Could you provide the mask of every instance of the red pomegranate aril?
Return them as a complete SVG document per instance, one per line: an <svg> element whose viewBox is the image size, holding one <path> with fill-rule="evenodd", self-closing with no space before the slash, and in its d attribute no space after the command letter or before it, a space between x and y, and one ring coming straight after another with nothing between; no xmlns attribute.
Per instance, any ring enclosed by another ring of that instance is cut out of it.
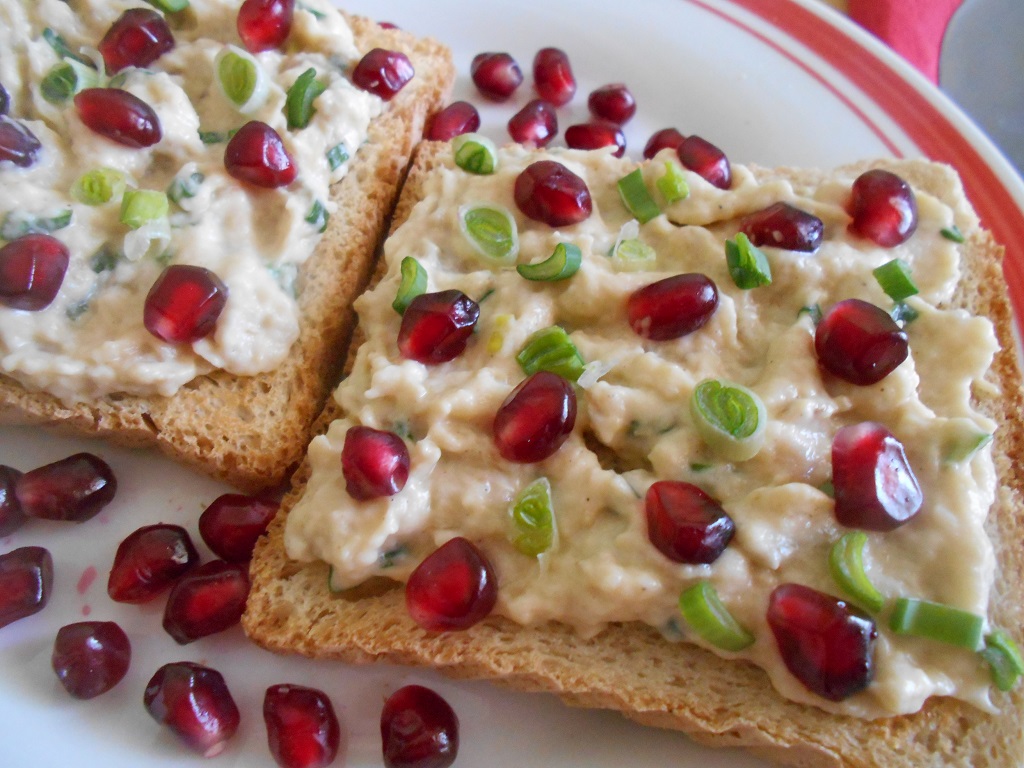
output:
<svg viewBox="0 0 1024 768"><path fill-rule="evenodd" d="M1 82L0 84L0 117L5 116L8 114L10 106L10 97L8 92Z"/></svg>
<svg viewBox="0 0 1024 768"><path fill-rule="evenodd" d="M6 536L17 530L27 520L27 516L22 509L16 497L15 486L17 479L21 477L22 473L15 469L6 465L0 465L0 537Z"/></svg>
<svg viewBox="0 0 1024 768"><path fill-rule="evenodd" d="M560 163L548 160L533 163L521 172L515 181L514 196L518 208L531 219L545 223L552 227L570 226L588 218L592 211L592 198L585 181Z"/></svg>
<svg viewBox="0 0 1024 768"><path fill-rule="evenodd" d="M403 52L375 48L368 52L355 67L352 73L352 82L361 89L372 93L385 101L389 101L397 95L414 76L415 72L412 63Z"/></svg>
<svg viewBox="0 0 1024 768"><path fill-rule="evenodd" d="M519 384L499 407L494 419L492 430L494 442L501 456L507 460L518 463L531 463L541 461L553 455L569 436L574 428L577 411L577 400L572 384L557 374L546 371L538 371Z"/></svg>
<svg viewBox="0 0 1024 768"><path fill-rule="evenodd" d="M199 565L199 556L186 530L180 526L162 523L142 527L131 533L118 545L108 579L107 592L112 600L123 603L143 603L153 599L173 585L186 573Z"/></svg>
<svg viewBox="0 0 1024 768"><path fill-rule="evenodd" d="M510 97L523 81L523 76L520 66L510 54L503 52L485 52L476 55L471 62L470 69L471 78L482 95L492 100L501 102L506 100Z"/></svg>
<svg viewBox="0 0 1024 768"><path fill-rule="evenodd" d="M171 29L162 15L151 9L145 8L132 8L124 12L112 25L99 43L98 48L103 59L107 74L111 75L127 67L147 67L161 56L174 48L175 42Z"/></svg>
<svg viewBox="0 0 1024 768"><path fill-rule="evenodd" d="M641 337L657 341L676 339L698 330L708 322L718 306L718 293L716 284L704 274L688 273L666 278L638 289L631 294L627 302L628 321L633 331Z"/></svg>
<svg viewBox="0 0 1024 768"><path fill-rule="evenodd" d="M80 699L91 699L111 689L126 676L131 660L131 648L129 639L121 627L114 622L89 621L65 625L58 630L51 658L51 665L60 682L70 695Z"/></svg>
<svg viewBox="0 0 1024 768"><path fill-rule="evenodd" d="M294 7L294 0L245 0L240 7L236 20L236 29L246 49L253 53L257 53L281 47L287 39L292 27Z"/></svg>
<svg viewBox="0 0 1024 768"><path fill-rule="evenodd" d="M171 265L165 269L151 288L144 303L143 322L146 329L159 339L171 343L192 343L206 337L213 332L226 303L228 290L218 276L203 267L188 265Z"/></svg>
<svg viewBox="0 0 1024 768"><path fill-rule="evenodd" d="M653 134L645 145L643 152L643 158L648 159L652 158L657 154L664 149L670 149L677 152L686 137L674 128L666 128L658 131Z"/></svg>
<svg viewBox="0 0 1024 768"><path fill-rule="evenodd" d="M144 692L144 706L156 722L166 726L190 749L206 757L213 757L224 751L228 740L236 733L240 720L239 711L221 674L215 670L192 662L182 661L162 665L151 678Z"/></svg>
<svg viewBox="0 0 1024 768"><path fill-rule="evenodd" d="M15 493L22 510L30 517L52 520L82 522L93 517L114 498L117 488L117 482L112 470L106 462L91 453L79 453L24 473L15 483Z"/></svg>
<svg viewBox="0 0 1024 768"><path fill-rule="evenodd" d="M895 174L881 169L866 171L853 182L848 212L853 217L848 229L884 247L892 247L907 241L916 230L918 223L917 199L908 183Z"/></svg>
<svg viewBox="0 0 1024 768"><path fill-rule="evenodd" d="M9 242L0 249L0 304L15 309L30 311L39 311L50 305L59 291L65 277L69 262L69 250L60 240L45 234L28 234Z"/></svg>
<svg viewBox="0 0 1024 768"><path fill-rule="evenodd" d="M779 202L760 211L745 216L740 223L740 229L756 247L767 246L802 252L815 252L823 240L824 225L821 219L809 213L784 202Z"/></svg>
<svg viewBox="0 0 1024 768"><path fill-rule="evenodd" d="M735 530L734 522L720 504L698 487L688 483L676 481L658 481L651 485L646 495L645 504L649 540L658 550L673 562L691 564L711 564L722 554L733 537Z"/></svg>
<svg viewBox="0 0 1024 768"><path fill-rule="evenodd" d="M15 549L0 556L0 628L41 611L47 604L52 590L53 576L53 562L49 551L44 548L36 546L28 546Z"/></svg>
<svg viewBox="0 0 1024 768"><path fill-rule="evenodd" d="M417 685L408 685L396 691L387 699L382 710L380 723L384 764L386 768L448 768L456 759L459 746L459 721L454 711L444 698L431 689Z"/></svg>
<svg viewBox="0 0 1024 768"><path fill-rule="evenodd" d="M533 74L535 86L541 98L557 106L563 106L571 100L576 91L576 83L567 54L563 50L556 48L542 48L535 56L533 63Z"/></svg>
<svg viewBox="0 0 1024 768"><path fill-rule="evenodd" d="M871 303L856 299L848 299L835 304L817 325L815 332L815 349L819 364L826 371L852 384L863 386L874 384L885 378L907 358L909 351L907 335L885 311Z"/></svg>
<svg viewBox="0 0 1024 768"><path fill-rule="evenodd" d="M922 492L900 441L882 425L874 422L865 422L840 428L832 440L832 465L836 520L847 527L878 531L890 531L907 523L917 514L923 502Z"/></svg>
<svg viewBox="0 0 1024 768"><path fill-rule="evenodd" d="M269 749L277 764L283 768L323 768L333 762L340 748L341 738L340 725L329 697L321 690L295 685L280 684L269 687L264 694L263 715L268 737Z"/></svg>
<svg viewBox="0 0 1024 768"><path fill-rule="evenodd" d="M127 91L113 88L88 88L74 95L74 102L78 116L85 125L94 132L118 144L132 148L146 148L156 144L163 138L160 120L152 108L142 100Z"/></svg>
<svg viewBox="0 0 1024 768"><path fill-rule="evenodd" d="M402 357L429 365L435 365L452 360L462 353L471 337L480 313L479 305L460 291L448 290L434 293L422 294L413 299L403 316L398 337L398 347Z"/></svg>
<svg viewBox="0 0 1024 768"><path fill-rule="evenodd" d="M475 106L465 101L455 101L434 115L424 135L425 139L435 141L448 141L456 136L473 132L479 129L481 123L479 114Z"/></svg>
<svg viewBox="0 0 1024 768"><path fill-rule="evenodd" d="M606 120L621 126L627 122L636 114L636 102L634 96L624 83L615 83L602 86L592 92L588 98L588 108L595 118Z"/></svg>
<svg viewBox="0 0 1024 768"><path fill-rule="evenodd" d="M228 493L217 497L200 515L198 526L201 537L214 554L229 562L246 562L251 559L257 541L264 532L278 509L278 503L263 497Z"/></svg>
<svg viewBox="0 0 1024 768"><path fill-rule="evenodd" d="M297 173L297 167L277 131L265 123L258 121L250 121L241 127L229 141L225 150L224 161L226 170L234 179L262 188L272 189L286 186L295 180Z"/></svg>
<svg viewBox="0 0 1024 768"><path fill-rule="evenodd" d="M529 145L536 147L544 147L554 139L558 132L557 116L553 105L541 99L534 99L525 105L509 119L507 126L510 137L517 143Z"/></svg>
<svg viewBox="0 0 1024 768"><path fill-rule="evenodd" d="M677 149L678 157L684 166L698 174L715 187L723 189L729 189L731 185L731 166L724 152L714 145L699 136L691 135L683 140Z"/></svg>
<svg viewBox="0 0 1024 768"><path fill-rule="evenodd" d="M596 120L585 123L573 125L566 129L565 134L566 145L574 149L592 150L610 146L615 148L614 156L623 157L626 147L626 142L624 133L616 124L605 121Z"/></svg>
<svg viewBox="0 0 1024 768"><path fill-rule="evenodd" d="M172 588L165 607L162 625L175 641L183 645L230 628L238 623L244 610L250 587L247 564L216 560L201 565L185 574Z"/></svg>
<svg viewBox="0 0 1024 768"><path fill-rule="evenodd" d="M497 581L492 565L481 551L465 538L457 537L447 542L425 558L410 575L405 588L406 607L412 619L423 628L432 632L467 629L487 617L494 607L497 597Z"/></svg>
<svg viewBox="0 0 1024 768"><path fill-rule="evenodd" d="M0 169L3 163L10 163L21 168L29 168L35 163L41 150L42 146L34 133L21 123L10 118L5 115L0 115Z"/></svg>
<svg viewBox="0 0 1024 768"><path fill-rule="evenodd" d="M830 701L842 701L867 687L874 675L873 651L877 632L874 621L842 600L799 584L787 583L775 588L770 597L767 619L786 667L808 690Z"/></svg>
<svg viewBox="0 0 1024 768"><path fill-rule="evenodd" d="M348 494L356 500L366 500L394 495L403 489L408 478L410 463L410 457L404 441L397 434L364 426L353 426L347 432L341 456L342 468Z"/></svg>

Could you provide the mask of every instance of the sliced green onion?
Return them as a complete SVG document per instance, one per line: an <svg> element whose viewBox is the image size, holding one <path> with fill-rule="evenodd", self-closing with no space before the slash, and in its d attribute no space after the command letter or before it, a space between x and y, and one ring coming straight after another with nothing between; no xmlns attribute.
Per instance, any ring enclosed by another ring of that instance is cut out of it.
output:
<svg viewBox="0 0 1024 768"><path fill-rule="evenodd" d="M762 251L752 244L746 234L739 232L734 240L727 240L725 244L725 252L728 269L731 276L737 287L743 290L747 290L762 286L770 285L772 281L771 269L767 257Z"/></svg>
<svg viewBox="0 0 1024 768"><path fill-rule="evenodd" d="M665 173L657 179L656 186L668 204L671 204L684 199L689 196L689 187L682 169L677 163L670 161L665 161Z"/></svg>
<svg viewBox="0 0 1024 768"><path fill-rule="evenodd" d="M527 376L542 370L555 373L572 382L576 382L584 371L585 364L576 347L564 329L559 326L550 326L534 333L516 356L517 361Z"/></svg>
<svg viewBox="0 0 1024 768"><path fill-rule="evenodd" d="M488 338L486 348L488 354L495 355L499 353L503 348L506 336L505 332L511 324L512 316L508 314L501 314L494 317L493 328Z"/></svg>
<svg viewBox="0 0 1024 768"><path fill-rule="evenodd" d="M460 168L470 173L481 175L488 175L494 173L498 162L496 145L489 139L477 133L467 133L455 137L452 142L455 163Z"/></svg>
<svg viewBox="0 0 1024 768"><path fill-rule="evenodd" d="M637 238L621 238L616 243L612 252L612 258L621 269L632 271L643 269L651 266L655 263L657 256L655 249Z"/></svg>
<svg viewBox="0 0 1024 768"><path fill-rule="evenodd" d="M917 319L919 315L918 311L905 302L897 302L894 306L890 314L894 321L905 326Z"/></svg>
<svg viewBox="0 0 1024 768"><path fill-rule="evenodd" d="M835 489L833 481L826 481L819 485L817 489L830 498L834 499L835 495Z"/></svg>
<svg viewBox="0 0 1024 768"><path fill-rule="evenodd" d="M76 61L92 69L96 69L95 63L87 57L72 51L63 37L52 29L47 27L42 32L42 36L49 45L60 58L72 60Z"/></svg>
<svg viewBox="0 0 1024 768"><path fill-rule="evenodd" d="M934 640L976 651L982 647L982 637L984 625L984 617L966 611L942 604L913 598L898 598L895 603L889 622L890 629L897 634L910 635Z"/></svg>
<svg viewBox="0 0 1024 768"><path fill-rule="evenodd" d="M617 186L622 201L631 214L642 224L647 222L661 214L660 209L646 187L641 169L638 168L618 181Z"/></svg>
<svg viewBox="0 0 1024 768"><path fill-rule="evenodd" d="M738 652L750 646L755 640L754 636L737 622L722 603L713 585L708 581L702 581L683 591L679 599L679 607L685 621L696 634L713 646L727 651Z"/></svg>
<svg viewBox="0 0 1024 768"><path fill-rule="evenodd" d="M293 298L298 298L298 266L292 262L287 262L280 265L268 268L268 270L278 285L285 293Z"/></svg>
<svg viewBox="0 0 1024 768"><path fill-rule="evenodd" d="M521 264L517 266L517 272L527 280L552 282L566 279L576 273L580 267L582 256L581 250L575 244L562 242L557 244L552 255L542 262L531 264Z"/></svg>
<svg viewBox="0 0 1024 768"><path fill-rule="evenodd" d="M513 264L519 250L518 230L515 219L509 211L503 207L491 204L483 205L470 204L461 206L458 212L461 230L476 251L490 261L500 265Z"/></svg>
<svg viewBox="0 0 1024 768"><path fill-rule="evenodd" d="M919 291L912 278L909 266L900 259L894 259L873 270L873 274L885 293L896 302L900 302L911 296L916 295Z"/></svg>
<svg viewBox="0 0 1024 768"><path fill-rule="evenodd" d="M120 218L121 222L132 229L137 229L149 222L163 218L168 215L169 205L167 196L163 191L129 189L123 194Z"/></svg>
<svg viewBox="0 0 1024 768"><path fill-rule="evenodd" d="M306 128L316 110L313 106L315 99L325 91L327 86L316 79L317 73L314 68L310 68L301 74L288 90L284 110L287 120L287 127L292 130Z"/></svg>
<svg viewBox="0 0 1024 768"><path fill-rule="evenodd" d="M85 65L74 59L68 59L54 66L43 79L40 84L40 91L44 99L52 104L62 105L73 96L84 89L99 86L99 74L95 69Z"/></svg>
<svg viewBox="0 0 1024 768"><path fill-rule="evenodd" d="M230 137L229 132L217 131L206 131L200 130L199 135L201 142L206 145L226 142Z"/></svg>
<svg viewBox="0 0 1024 768"><path fill-rule="evenodd" d="M206 178L200 171L195 171L187 175L176 177L169 186L166 193L170 201L179 204L182 200L193 198L198 192L199 188Z"/></svg>
<svg viewBox="0 0 1024 768"><path fill-rule="evenodd" d="M295 8L301 10L308 12L318 20L322 20L326 18L326 14L319 11L302 2L296 2Z"/></svg>
<svg viewBox="0 0 1024 768"><path fill-rule="evenodd" d="M189 0L146 0L146 2L164 13L174 13L179 12L189 7Z"/></svg>
<svg viewBox="0 0 1024 768"><path fill-rule="evenodd" d="M541 477L528 485L519 492L510 508L510 514L515 531L512 543L518 551L529 556L537 556L549 550L554 543L555 531L555 519L552 506L550 483L547 478Z"/></svg>
<svg viewBox="0 0 1024 768"><path fill-rule="evenodd" d="M1024 675L1024 660L1016 643L1002 630L996 630L985 637L985 647L979 652L989 666L993 682L1000 691L1008 691L1012 689L1021 675Z"/></svg>
<svg viewBox="0 0 1024 768"><path fill-rule="evenodd" d="M832 546L829 556L829 566L832 577L843 592L874 612L880 611L884 604L884 597L871 582L864 568L863 557L864 549L868 539L867 534L862 531L854 531L845 534Z"/></svg>
<svg viewBox="0 0 1024 768"><path fill-rule="evenodd" d="M124 174L117 170L105 167L92 170L82 175L74 184L71 191L73 197L85 204L93 206L100 205L121 197L125 191L126 181Z"/></svg>
<svg viewBox="0 0 1024 768"><path fill-rule="evenodd" d="M384 570L394 567L399 562L409 555L409 548L404 545L399 545L391 549L383 552L379 555L377 565L379 569Z"/></svg>
<svg viewBox="0 0 1024 768"><path fill-rule="evenodd" d="M313 226L319 233L323 233L326 229L330 215L324 206L319 200L315 200L313 205L304 220Z"/></svg>
<svg viewBox="0 0 1024 768"><path fill-rule="evenodd" d="M993 435L987 432L982 431L973 420L966 418L951 418L943 424L940 446L940 453L943 461L951 463L959 463L970 459L993 439Z"/></svg>
<svg viewBox="0 0 1024 768"><path fill-rule="evenodd" d="M264 103L268 94L268 80L258 60L248 52L230 44L219 52L214 63L218 83L222 92L229 101L243 114L252 112Z"/></svg>
<svg viewBox="0 0 1024 768"><path fill-rule="evenodd" d="M807 314L811 319L813 324L817 326L820 322L823 316L821 308L819 304L815 304L813 305L803 306L797 313L798 318L802 315Z"/></svg>
<svg viewBox="0 0 1024 768"><path fill-rule="evenodd" d="M763 447L765 440L766 410L762 401L754 392L738 384L716 379L707 379L698 384L690 400L690 410L699 436L718 454L727 460L736 462L750 459Z"/></svg>
<svg viewBox="0 0 1024 768"><path fill-rule="evenodd" d="M64 209L50 215L38 215L15 211L10 212L6 215L0 228L0 239L11 241L28 234L47 234L64 228L70 225L72 221L72 209Z"/></svg>
<svg viewBox="0 0 1024 768"><path fill-rule="evenodd" d="M400 265L401 281L392 306L401 316L413 300L426 292L428 281L428 276L426 271L415 257L404 257Z"/></svg>
<svg viewBox="0 0 1024 768"><path fill-rule="evenodd" d="M964 235L956 225L954 225L948 228L944 228L939 232L944 238L957 243L964 243L965 239Z"/></svg>
<svg viewBox="0 0 1024 768"><path fill-rule="evenodd" d="M92 271L98 274L104 272L113 270L117 265L121 258L121 254L114 250L109 245L105 244L90 257L90 267Z"/></svg>
<svg viewBox="0 0 1024 768"><path fill-rule="evenodd" d="M697 473L705 471L712 468L714 466L713 464L697 462L692 462L688 465L691 471Z"/></svg>
<svg viewBox="0 0 1024 768"><path fill-rule="evenodd" d="M79 319L88 309L90 305L90 299L87 298L66 306L65 314L68 319L73 322Z"/></svg>
<svg viewBox="0 0 1024 768"><path fill-rule="evenodd" d="M330 170L333 172L350 159L350 156L343 142L339 143L328 150L326 156Z"/></svg>

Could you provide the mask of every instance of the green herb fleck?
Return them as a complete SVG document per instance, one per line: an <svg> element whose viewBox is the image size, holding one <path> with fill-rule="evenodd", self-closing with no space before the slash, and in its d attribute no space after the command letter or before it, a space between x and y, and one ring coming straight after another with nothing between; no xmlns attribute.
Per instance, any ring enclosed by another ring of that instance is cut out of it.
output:
<svg viewBox="0 0 1024 768"><path fill-rule="evenodd" d="M940 230L940 234L945 238L956 243L964 243L965 239L964 235L956 225Z"/></svg>

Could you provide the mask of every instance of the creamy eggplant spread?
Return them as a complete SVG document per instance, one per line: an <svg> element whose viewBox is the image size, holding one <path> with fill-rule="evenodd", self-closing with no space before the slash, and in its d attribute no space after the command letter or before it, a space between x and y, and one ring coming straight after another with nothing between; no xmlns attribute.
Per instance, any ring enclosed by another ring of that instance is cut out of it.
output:
<svg viewBox="0 0 1024 768"><path fill-rule="evenodd" d="M330 186L344 176L382 100L353 86L345 74L360 56L346 20L328 0L304 0L296 5L291 32L284 47L254 55L262 81L256 98L238 108L219 85L216 64L227 51L243 49L236 28L237 0L192 0L187 9L169 16L175 46L145 68L129 67L116 75L116 85L145 101L159 117L164 137L152 147L138 149L119 145L84 126L71 99L57 103L44 97L40 83L61 60L60 46L103 67L97 46L109 28L126 9L151 6L129 0L16 0L0 4L0 79L11 97L10 115L30 129L43 145L37 162L27 169L0 162L0 219L9 240L17 236L17 221L47 228L71 251L70 265L56 300L42 312L0 308L0 370L32 389L45 390L70 403L117 393L170 395L192 378L216 368L244 376L272 370L287 354L299 331L296 270L311 255L331 210ZM143 305L149 288L168 264L198 265L213 271L228 288L228 301L212 335L190 344L167 344L143 328ZM296 180L285 187L264 190L235 180L225 172L224 154L228 136L251 119L265 122L278 132L299 171ZM101 205L84 204L70 192L80 176L99 169L114 169L128 189L170 191L168 213L133 229L121 222L120 195ZM325 88L316 98L308 126L289 130L284 111L287 90L310 68Z"/></svg>
<svg viewBox="0 0 1024 768"><path fill-rule="evenodd" d="M494 565L499 587L495 612L526 626L560 621L589 636L613 622L645 622L672 638L702 643L679 619L680 591L702 579L710 581L730 613L755 636L752 645L736 655L762 666L783 696L864 718L916 711L929 696L948 694L989 709L989 676L975 653L893 633L879 620L873 683L842 703L830 703L808 692L783 666L765 616L769 594L779 583L796 582L836 595L828 564L829 548L842 534L829 493L831 440L839 427L865 421L881 422L902 441L923 491L924 507L911 523L888 533L869 533L865 573L885 596L912 595L986 616L995 564L983 523L994 498L995 472L989 448L957 461L944 454L950 434L966 428L990 434L995 426L971 406L971 388L982 379L998 347L990 321L948 306L960 277L959 246L939 233L948 227L975 228L975 216L918 192L919 227L908 242L886 250L847 232L851 178L833 178L799 194L791 183L735 166L733 188L723 192L686 170L690 194L635 230L615 184L638 164L606 153L504 148L494 175L472 175L449 162L428 176L420 202L386 244L387 275L356 303L366 340L335 396L346 415L310 445L311 480L287 520L286 547L290 558L329 562L333 588L345 589L377 575L403 581L424 557L457 534L475 542ZM500 405L525 375L514 357L533 334L555 324L565 329L588 367L577 389L579 411L572 435L550 458L531 465L502 460L492 438L492 421ZM908 264L920 293L906 301L918 315L906 328L911 356L880 383L858 387L824 375L815 358L813 308L853 297L892 307L871 271L896 257ZM429 292L457 289L480 302L480 319L465 351L451 362L429 366L400 357L396 341L402 317L391 307L400 283L399 262L411 255L426 269ZM643 497L654 480L690 481L718 500L735 521L736 537L711 565L677 565L657 551L648 539ZM786 200L824 221L824 241L813 255L764 246L773 277L771 285L741 291L730 278L722 246L737 233L739 217ZM687 406L696 385L709 377L740 383L761 397L768 417L764 447L746 462L724 462L699 438ZM720 305L705 327L672 341L645 341L630 329L625 310L631 292L656 280L684 272L703 272L718 285ZM485 262L459 229L460 206L481 202L504 207L517 221L520 265L542 261L563 241L581 249L582 267L567 281L525 281L514 268ZM339 459L347 430L356 423L404 435L412 461L407 484L392 497L356 502L347 493ZM529 220L512 198L515 179L528 163L553 158L587 181L594 211L583 223L558 229ZM550 482L556 532L551 548L535 557L515 548L509 510L520 490L542 476ZM609 257L624 228L657 254L640 265ZM654 189L667 155L640 165L649 189Z"/></svg>

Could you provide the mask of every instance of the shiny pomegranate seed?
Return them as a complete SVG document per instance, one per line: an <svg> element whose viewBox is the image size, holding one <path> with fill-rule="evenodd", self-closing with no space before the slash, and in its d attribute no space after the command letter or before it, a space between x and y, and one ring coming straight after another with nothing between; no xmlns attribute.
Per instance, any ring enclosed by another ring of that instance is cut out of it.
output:
<svg viewBox="0 0 1024 768"><path fill-rule="evenodd" d="M577 400L572 384L557 374L540 370L521 382L502 403L495 416L492 429L495 444L504 459L518 463L529 463L541 461L554 454L569 436L574 428L577 410Z"/></svg>
<svg viewBox="0 0 1024 768"><path fill-rule="evenodd" d="M557 106L563 106L571 100L576 91L576 83L567 54L559 48L542 48L535 56L533 63L533 74L535 86L541 98Z"/></svg>
<svg viewBox="0 0 1024 768"><path fill-rule="evenodd" d="M728 189L731 185L731 168L727 156L717 147L699 136L693 135L684 139L677 149L678 157L684 166L698 174L711 184L722 189Z"/></svg>
<svg viewBox="0 0 1024 768"><path fill-rule="evenodd" d="M51 665L60 682L71 696L81 699L91 699L111 689L126 676L131 660L131 649L128 637L118 624L111 622L90 621L71 624L61 627L57 634L51 658Z"/></svg>
<svg viewBox="0 0 1024 768"><path fill-rule="evenodd" d="M540 99L536 99L529 102L509 119L507 126L510 137L519 144L527 144L536 147L545 147L557 134L558 130L557 117L554 107L550 103Z"/></svg>
<svg viewBox="0 0 1024 768"><path fill-rule="evenodd" d="M143 8L134 8L125 11L112 25L100 42L98 48L103 59L107 74L110 75L130 66L143 68L148 66L173 48L175 43L171 29L162 15L151 9Z"/></svg>
<svg viewBox="0 0 1024 768"><path fill-rule="evenodd" d="M353 426L347 432L341 456L342 468L348 494L354 499L365 500L394 495L403 488L408 478L410 463L408 450L403 440L395 433L362 426Z"/></svg>
<svg viewBox="0 0 1024 768"><path fill-rule="evenodd" d="M408 685L394 692L384 704L380 722L384 762L385 768L447 768L456 760L459 746L459 721L454 711L442 697L431 689L417 685Z"/></svg>
<svg viewBox="0 0 1024 768"><path fill-rule="evenodd" d="M42 147L36 136L27 127L5 115L0 115L0 164L11 163L16 166L24 168L31 167L37 160Z"/></svg>
<svg viewBox="0 0 1024 768"><path fill-rule="evenodd" d="M622 83L615 83L602 86L592 92L588 98L588 108L594 117L620 125L626 124L636 113L636 100L626 85Z"/></svg>
<svg viewBox="0 0 1024 768"><path fill-rule="evenodd" d="M649 539L660 552L674 562L690 564L711 564L722 554L734 535L736 525L720 504L699 488L688 483L676 481L657 481L648 489L645 505Z"/></svg>
<svg viewBox="0 0 1024 768"><path fill-rule="evenodd" d="M227 288L214 273L202 267L187 265L171 265L165 269L150 289L144 304L143 322L147 330L159 339L171 343L192 343L212 333L227 301Z"/></svg>
<svg viewBox="0 0 1024 768"><path fill-rule="evenodd" d="M614 156L623 157L626 147L626 142L624 133L618 126L609 122L596 120L585 123L573 125L566 129L565 134L566 143L570 148L590 150L611 146L616 148Z"/></svg>
<svg viewBox="0 0 1024 768"><path fill-rule="evenodd" d="M844 601L802 585L789 583L780 585L771 593L767 618L786 668L810 691L831 701L841 701L864 689L872 681L874 672L873 653L877 630L871 619Z"/></svg>
<svg viewBox="0 0 1024 768"><path fill-rule="evenodd" d="M202 539L217 556L229 562L246 562L251 559L256 544L277 512L279 504L267 498L238 494L223 494L215 499L200 516L198 526Z"/></svg>
<svg viewBox="0 0 1024 768"><path fill-rule="evenodd" d="M0 537L9 535L19 528L27 518L18 501L14 490L17 479L21 477L22 473L11 467L4 465L0 465Z"/></svg>
<svg viewBox="0 0 1024 768"><path fill-rule="evenodd" d="M352 82L361 89L372 93L385 101L390 101L415 76L414 68L408 57L402 52L375 48L367 53L356 66L352 73Z"/></svg>
<svg viewBox="0 0 1024 768"><path fill-rule="evenodd" d="M436 141L448 141L456 136L478 130L481 123L479 113L473 105L465 101L456 101L434 115L424 135L424 139Z"/></svg>
<svg viewBox="0 0 1024 768"><path fill-rule="evenodd" d="M281 47L288 38L292 26L294 7L294 0L245 0L240 7L236 21L236 28L245 48L251 52L256 53Z"/></svg>
<svg viewBox="0 0 1024 768"><path fill-rule="evenodd" d="M856 385L870 385L882 380L905 360L908 355L907 335L885 311L874 305L858 299L848 299L835 304L817 325L815 333L815 349L820 366L830 373Z"/></svg>
<svg viewBox="0 0 1024 768"><path fill-rule="evenodd" d="M793 251L814 252L820 245L823 237L824 225L820 218L782 201L760 211L745 216L740 223L740 229L755 246L771 246Z"/></svg>
<svg viewBox="0 0 1024 768"><path fill-rule="evenodd" d="M63 243L50 235L42 234L30 234L17 238L0 248L0 304L16 309L31 311L42 310L51 304L63 283L69 262L69 251Z"/></svg>
<svg viewBox="0 0 1024 768"><path fill-rule="evenodd" d="M53 566L51 554L44 547L28 546L13 550L0 556L0 628L41 611L46 606L52 590L53 576Z"/></svg>
<svg viewBox="0 0 1024 768"><path fill-rule="evenodd" d="M8 114L10 106L10 97L5 87L0 82L0 116L4 116Z"/></svg>
<svg viewBox="0 0 1024 768"><path fill-rule="evenodd" d="M648 159L653 157L659 152L664 149L670 149L677 152L686 137L674 128L665 128L654 133L648 141L643 151L643 158Z"/></svg>
<svg viewBox="0 0 1024 768"><path fill-rule="evenodd" d="M206 757L213 757L221 753L237 730L240 719L239 712L221 674L215 670L190 662L184 661L166 664L158 669L147 685L144 694L144 703L148 712L157 722L170 728L187 747Z"/></svg>
<svg viewBox="0 0 1024 768"><path fill-rule="evenodd" d="M857 178L853 184L849 207L849 212L853 220L849 226L850 231L867 238L884 247L896 246L906 241L915 232L918 222L916 198L911 188L902 178L888 171L877 169L866 172Z"/></svg>
<svg viewBox="0 0 1024 768"><path fill-rule="evenodd" d="M184 645L206 636L226 630L238 623L244 610L250 586L248 575L248 565L244 563L230 563L217 560L201 565L187 573L173 586L168 598L163 619L163 628L180 644Z"/></svg>
<svg viewBox="0 0 1024 768"><path fill-rule="evenodd" d="M889 531L906 524L919 510L923 502L922 492L900 441L882 425L874 422L864 422L839 429L834 437L832 445L832 464L836 519L844 526L877 531Z"/></svg>
<svg viewBox="0 0 1024 768"><path fill-rule="evenodd" d="M583 179L558 162L544 160L533 163L520 173L515 182L514 195L517 206L528 217L555 227L567 226L578 223L588 218L592 211L592 201L589 189Z"/></svg>
<svg viewBox="0 0 1024 768"><path fill-rule="evenodd" d="M713 315L718 305L718 293L716 284L704 274L688 273L663 279L634 291L627 300L627 311L629 323L633 331L641 337L657 341L679 338L700 329Z"/></svg>
<svg viewBox="0 0 1024 768"><path fill-rule="evenodd" d="M74 96L74 103L79 117L86 126L96 133L124 146L132 148L145 148L156 144L162 139L162 129L158 116L148 104L127 91L113 88L88 88Z"/></svg>
<svg viewBox="0 0 1024 768"><path fill-rule="evenodd" d="M228 142L224 157L225 167L229 175L238 180L262 188L275 188L286 186L295 180L297 173L297 167L291 156L287 151L279 134L267 124L259 121L251 121L242 126Z"/></svg>
<svg viewBox="0 0 1024 768"><path fill-rule="evenodd" d="M269 749L277 764L283 768L322 768L333 762L339 750L341 739L340 726L329 697L320 690L294 685L281 684L269 687L264 694L263 715L268 737Z"/></svg>
<svg viewBox="0 0 1024 768"><path fill-rule="evenodd" d="M501 102L506 100L510 97L523 81L523 74L517 62L506 52L484 52L476 55L471 62L470 71L472 80L483 96L492 100Z"/></svg>
<svg viewBox="0 0 1024 768"><path fill-rule="evenodd" d="M15 483L15 494L22 509L28 516L42 519L81 522L92 518L114 498L117 488L117 482L112 470L106 462L91 453L80 453L26 472Z"/></svg>
<svg viewBox="0 0 1024 768"><path fill-rule="evenodd" d="M415 622L428 631L437 632L466 629L487 617L493 608L497 598L497 583L493 568L484 554L465 538L457 537L450 540L426 557L412 573L407 581L405 593L407 610Z"/></svg>
<svg viewBox="0 0 1024 768"><path fill-rule="evenodd" d="M447 290L442 292L423 294L413 299L403 316L398 338L398 347L402 357L429 365L439 364L456 358L463 352L472 334L480 313L479 305L459 290Z"/></svg>
<svg viewBox="0 0 1024 768"><path fill-rule="evenodd" d="M128 535L118 546L108 579L107 592L112 601L126 603L142 603L151 600L170 587L187 572L198 566L199 556L186 530L180 526L169 524L156 524L140 528Z"/></svg>

